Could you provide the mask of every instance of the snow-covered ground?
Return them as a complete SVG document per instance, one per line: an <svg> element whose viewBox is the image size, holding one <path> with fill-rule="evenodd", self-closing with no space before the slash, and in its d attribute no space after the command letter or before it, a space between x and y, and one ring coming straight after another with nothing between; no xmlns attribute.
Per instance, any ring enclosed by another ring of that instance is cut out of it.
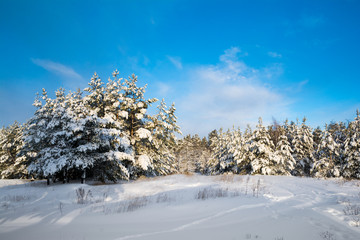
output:
<svg viewBox="0 0 360 240"><path fill-rule="evenodd" d="M117 184L98 185L78 184L78 183L46 185L44 181L31 182L18 180L0 180L0 239L49 239L53 240L62 239L78 240L93 239L225 239L313 240L340 240L345 239L360 240L360 227L354 226L360 223L360 215L356 215L356 209L360 210L360 181L347 182L337 179L325 180L279 176L195 176L174 175Z"/></svg>

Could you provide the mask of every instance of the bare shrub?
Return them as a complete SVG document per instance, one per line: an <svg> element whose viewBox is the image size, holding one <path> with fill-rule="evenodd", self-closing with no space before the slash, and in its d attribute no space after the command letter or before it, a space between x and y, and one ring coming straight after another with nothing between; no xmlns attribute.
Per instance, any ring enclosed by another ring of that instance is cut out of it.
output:
<svg viewBox="0 0 360 240"><path fill-rule="evenodd" d="M118 213L125 212L131 212L144 207L149 204L150 201L148 197L143 196L141 197L136 197L130 200L122 202L118 207L116 212Z"/></svg>
<svg viewBox="0 0 360 240"><path fill-rule="evenodd" d="M77 203L80 204L84 204L90 202L92 198L92 194L91 190L86 191L84 188L80 187L81 188L76 189Z"/></svg>
<svg viewBox="0 0 360 240"><path fill-rule="evenodd" d="M168 194L162 193L160 194L156 197L156 203L160 203L171 202L172 200Z"/></svg>
<svg viewBox="0 0 360 240"><path fill-rule="evenodd" d="M259 192L261 189L261 182L259 178L257 182L253 184L252 189L253 193L253 197L255 197L255 195L258 199L259 193Z"/></svg>
<svg viewBox="0 0 360 240"><path fill-rule="evenodd" d="M61 215L63 215L63 211L64 205L62 202L59 202L59 206L58 207Z"/></svg>
<svg viewBox="0 0 360 240"><path fill-rule="evenodd" d="M28 195L10 195L6 196L3 198L5 201L14 202L18 202L28 200L30 199L30 196Z"/></svg>
<svg viewBox="0 0 360 240"><path fill-rule="evenodd" d="M220 189L222 188L215 189L210 187L208 188L200 189L196 196L194 197L197 199L205 200L209 198L218 198L227 197L229 196L229 192L227 188L225 189Z"/></svg>
<svg viewBox="0 0 360 240"><path fill-rule="evenodd" d="M248 189L248 184L250 180L250 176L247 176L246 181L245 195L247 195Z"/></svg>
<svg viewBox="0 0 360 240"><path fill-rule="evenodd" d="M260 236L256 234L254 235L250 234L246 234L245 237L245 239L260 239L261 237Z"/></svg>
<svg viewBox="0 0 360 240"><path fill-rule="evenodd" d="M320 236L325 240L336 240L335 236L331 232L327 231L325 232L320 233Z"/></svg>
<svg viewBox="0 0 360 240"><path fill-rule="evenodd" d="M360 225L360 205L355 203L350 202L350 200L347 200L343 202L345 202L345 206L343 210L344 214L350 217L356 227L359 227ZM360 198L360 192L359 194L359 200Z"/></svg>

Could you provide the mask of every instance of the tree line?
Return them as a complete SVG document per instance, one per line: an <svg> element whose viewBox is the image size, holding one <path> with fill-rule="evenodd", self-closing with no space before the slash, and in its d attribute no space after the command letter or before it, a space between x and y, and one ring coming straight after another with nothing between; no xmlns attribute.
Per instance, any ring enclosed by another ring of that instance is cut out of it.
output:
<svg viewBox="0 0 360 240"><path fill-rule="evenodd" d="M323 130L319 128L313 129L306 124L306 117L301 123L285 121L282 125L276 122L267 127L264 126L260 117L258 124L254 130L249 126L243 131L235 128L225 131L221 129L212 131L207 138L202 139L197 135L189 135L179 141L177 149L177 156L180 172L196 172L204 174L221 174L225 173L242 174L283 175L318 177L331 177L360 178L360 116L358 110L355 119L346 124L342 122L327 124Z"/></svg>
<svg viewBox="0 0 360 240"><path fill-rule="evenodd" d="M142 87L137 86L137 78L134 74L127 79L119 78L119 71L113 71L113 78L104 83L95 72L86 89L67 93L61 88L57 90L53 99L49 97L45 89L36 98L33 105L37 108L33 117L24 124L15 123L0 130L0 178L41 178L69 180L90 178L105 181L111 181L135 179L141 176L155 176L179 173L222 174L227 173L246 174L283 175L302 176L360 178L360 115L358 111L354 120L347 123L340 122L327 124L323 130L319 128L313 129L306 124L306 120L280 124L275 121L269 126L264 126L260 117L257 127L253 129L249 126L243 131L238 128L233 128L226 131L222 129L211 131L207 137L201 138L197 135L188 135L178 140L175 133L181 134L180 128L177 124L176 110L174 104L168 107L163 99L158 105L156 114L151 115L147 112L158 99L145 99L146 85Z"/></svg>

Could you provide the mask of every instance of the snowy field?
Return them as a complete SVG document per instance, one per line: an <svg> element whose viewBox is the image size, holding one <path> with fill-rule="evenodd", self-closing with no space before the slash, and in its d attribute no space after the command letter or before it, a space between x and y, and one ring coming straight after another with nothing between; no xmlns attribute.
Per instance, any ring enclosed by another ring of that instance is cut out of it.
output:
<svg viewBox="0 0 360 240"><path fill-rule="evenodd" d="M345 181L337 179L325 180L279 176L195 176L175 175L108 185L84 184L75 183L46 185L44 181L32 182L17 180L0 180L0 240L27 239L76 240L101 239L225 239L314 240L340 240L344 239L359 240L360 236L360 191L360 181Z"/></svg>

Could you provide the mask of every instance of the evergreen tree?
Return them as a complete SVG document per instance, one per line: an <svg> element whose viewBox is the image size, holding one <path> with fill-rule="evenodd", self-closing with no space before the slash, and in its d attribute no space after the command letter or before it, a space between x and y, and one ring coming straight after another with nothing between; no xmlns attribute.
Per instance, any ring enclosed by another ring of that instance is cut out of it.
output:
<svg viewBox="0 0 360 240"><path fill-rule="evenodd" d="M274 146L266 129L262 124L262 120L263 119L259 118L259 122L255 131L254 131L251 139L250 150L252 153L251 165L253 174L262 174L267 175L274 174L274 157L273 152Z"/></svg>
<svg viewBox="0 0 360 240"><path fill-rule="evenodd" d="M317 127L313 132L313 143L314 147L313 145L314 150L317 150L318 149L323 136L323 131L319 128L321 127Z"/></svg>
<svg viewBox="0 0 360 240"><path fill-rule="evenodd" d="M245 142L241 132L240 129L234 129L233 127L231 138L231 142L229 142L229 151L233 157L234 164L235 166L233 170L234 173L246 173L247 166L248 164L246 161L246 156L245 147L244 149Z"/></svg>
<svg viewBox="0 0 360 240"><path fill-rule="evenodd" d="M129 79L125 79L125 83L123 87L123 101L120 102L120 108L123 113L121 117L122 119L121 124L122 124L125 135L129 137L130 143L133 148L135 157L136 165L138 169L137 175L155 175L154 170L153 159L151 159L151 154L153 150L152 141L152 131L155 127L152 117L146 114L148 107L157 100L156 98L146 99L144 97L146 86L142 87L137 87L137 77L133 74Z"/></svg>
<svg viewBox="0 0 360 240"><path fill-rule="evenodd" d="M6 128L0 129L0 174L1 178L25 178L27 175L26 162L26 158L23 156L19 156L20 151L23 146L23 127L18 122L14 122L13 124Z"/></svg>
<svg viewBox="0 0 360 240"><path fill-rule="evenodd" d="M283 126L278 128L279 132L279 139L276 145L275 158L275 163L274 170L275 174L280 175L291 175L294 169L296 164L295 160L292 155L292 151L291 146L286 135L286 132Z"/></svg>
<svg viewBox="0 0 360 240"><path fill-rule="evenodd" d="M210 174L219 174L220 172L220 160L224 155L224 141L223 130L221 129L218 131L215 130L209 134L209 138L211 153L209 161L207 163L207 173Z"/></svg>
<svg viewBox="0 0 360 240"><path fill-rule="evenodd" d="M41 98L38 94L33 104L37 109L33 117L28 121L24 130L24 145L20 153L24 157L26 158L29 164L28 170L30 174L36 177L43 177L49 173L44 173L43 167L45 163L43 161L45 152L42 150L48 147L50 142L50 136L46 135L48 125L52 119L53 107L53 103L47 95L46 89L43 89L42 96Z"/></svg>
<svg viewBox="0 0 360 240"><path fill-rule="evenodd" d="M153 119L154 126L153 135L153 149L151 156L153 160L154 164L154 169L157 175L166 175L176 171L176 162L174 153L177 143L175 133L181 134L180 127L176 124L177 120L175 113L175 106L173 103L169 109L167 109L164 99L163 98L158 107L159 112Z"/></svg>
<svg viewBox="0 0 360 240"><path fill-rule="evenodd" d="M310 176L310 169L312 168L314 159L313 155L314 149L312 132L310 128L306 124L306 118L304 118L302 123L300 127L298 125L294 125L294 129L292 132L292 136L293 156L296 161L296 165L292 175L301 176Z"/></svg>
<svg viewBox="0 0 360 240"><path fill-rule="evenodd" d="M106 90L103 83L96 73L95 73L89 84L89 87L84 90L89 94L84 98L85 106L89 111L89 117L86 118L82 139L84 144L79 145L77 148L78 151L84 154L91 160L86 162L91 166L95 176L103 181L107 179L114 181L118 179L130 179L134 174L134 157L128 134L124 133L126 129L118 123L120 109L111 109L119 104L116 102L123 99L116 87L119 82L115 73L113 75L115 79L109 82Z"/></svg>
<svg viewBox="0 0 360 240"><path fill-rule="evenodd" d="M336 174L334 175L336 176L342 176L342 169L344 169L346 162L345 143L347 138L348 132L348 130L344 122L334 123L333 122L328 125L328 130L338 147L338 155L334 156L334 163L336 171L340 173Z"/></svg>
<svg viewBox="0 0 360 240"><path fill-rule="evenodd" d="M358 110L357 109L356 116L356 117L354 121L349 123L348 129L348 133L347 138L344 145L345 159L345 163L342 170L343 172L343 176L349 178L360 178L360 123L360 114Z"/></svg>
<svg viewBox="0 0 360 240"><path fill-rule="evenodd" d="M328 127L326 126L325 130L322 135L321 140L318 146L317 153L317 158L314 163L314 165L312 171L312 175L316 176L317 177L339 177L340 175L339 169L336 167L335 162L336 164L336 159L339 155L339 144L337 144L333 138L331 133L328 131Z"/></svg>

